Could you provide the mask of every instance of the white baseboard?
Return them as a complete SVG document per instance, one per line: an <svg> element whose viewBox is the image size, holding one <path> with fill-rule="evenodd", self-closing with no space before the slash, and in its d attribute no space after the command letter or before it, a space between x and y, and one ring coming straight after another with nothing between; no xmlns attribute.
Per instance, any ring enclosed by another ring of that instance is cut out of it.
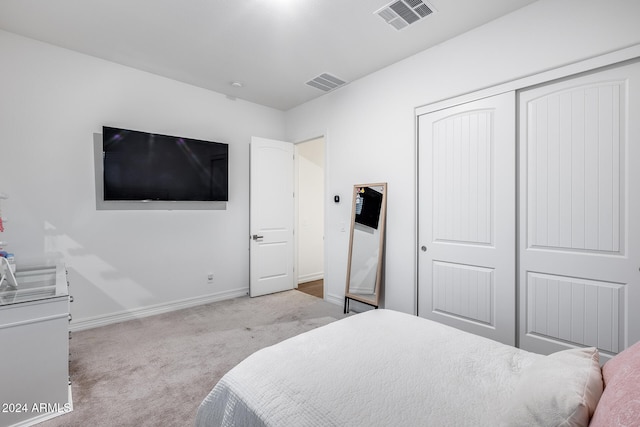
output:
<svg viewBox="0 0 640 427"><path fill-rule="evenodd" d="M313 281L320 280L324 278L324 273L322 272L315 272L317 273L312 273L298 276L298 284L300 284Z"/></svg>
<svg viewBox="0 0 640 427"><path fill-rule="evenodd" d="M222 292L160 304L104 315L73 320L70 325L70 330L74 332L108 325L125 321L137 319L205 304L215 302L226 300L247 295L249 290L247 288L243 289Z"/></svg>
<svg viewBox="0 0 640 427"><path fill-rule="evenodd" d="M325 301L329 302L336 305L343 306L344 304L344 296L337 295L335 294L331 294L327 293L326 295L325 293Z"/></svg>

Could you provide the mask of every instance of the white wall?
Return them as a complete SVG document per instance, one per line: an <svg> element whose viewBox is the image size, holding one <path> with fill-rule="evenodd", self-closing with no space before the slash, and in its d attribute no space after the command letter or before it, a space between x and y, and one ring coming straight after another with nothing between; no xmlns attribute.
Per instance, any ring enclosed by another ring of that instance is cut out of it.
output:
<svg viewBox="0 0 640 427"><path fill-rule="evenodd" d="M223 95L0 31L0 190L11 197L3 203L3 214L9 219L2 239L12 243L7 249L15 253L18 262L52 253L63 254L69 268L71 291L75 298L72 308L74 320L79 321L191 299L215 299L244 294L248 289L248 190L249 186L248 149L251 135L280 139L284 136L284 116L282 112L247 102L230 100ZM93 133L100 133L103 125L230 143L230 195L227 210L181 211L96 211L93 151ZM214 284L207 284L207 272L214 272Z"/></svg>
<svg viewBox="0 0 640 427"><path fill-rule="evenodd" d="M297 274L299 283L322 279L324 274L324 138L318 138L313 140L304 142L296 145L298 174L296 196L298 211L296 233L298 240Z"/></svg>
<svg viewBox="0 0 640 427"><path fill-rule="evenodd" d="M415 205L415 107L614 50L640 42L640 3L636 0L540 0L534 4L350 84L327 95L284 113L211 92L0 31L0 190L12 197L3 203L3 215L10 219L1 239L10 241L18 261L51 252L61 253L68 262L76 320L115 314L192 298L225 297L243 293L248 287L248 146L251 135L302 142L312 136L325 135L327 157L325 282L328 299L342 304L346 271L351 188L356 183L389 182L384 306L411 313L415 308ZM102 124L230 143L230 200L225 211L95 211L92 134L100 132ZM206 284L206 273L215 273L214 285ZM333 194L341 195L342 203L332 203Z"/></svg>
<svg viewBox="0 0 640 427"><path fill-rule="evenodd" d="M288 111L286 115L287 139L297 141L311 134L325 134L327 147L328 199L334 194L347 195L354 184L372 182L388 182L388 206L383 306L406 312L415 312L416 266L416 233L415 108L420 106L632 45L640 42L640 3L636 0L615 0L604 2L593 0L540 0L529 6L350 84L332 93ZM350 219L350 203L331 204L327 210L325 237L327 252L325 279L327 298L340 304L344 292L348 247L348 233L341 232L341 225Z"/></svg>

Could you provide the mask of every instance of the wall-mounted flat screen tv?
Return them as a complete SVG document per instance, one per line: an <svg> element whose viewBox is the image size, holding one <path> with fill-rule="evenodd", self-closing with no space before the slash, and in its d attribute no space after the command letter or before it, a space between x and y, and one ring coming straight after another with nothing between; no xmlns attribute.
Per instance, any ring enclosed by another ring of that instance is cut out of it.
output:
<svg viewBox="0 0 640 427"><path fill-rule="evenodd" d="M108 127L104 126L103 134L104 201L228 201L228 144Z"/></svg>

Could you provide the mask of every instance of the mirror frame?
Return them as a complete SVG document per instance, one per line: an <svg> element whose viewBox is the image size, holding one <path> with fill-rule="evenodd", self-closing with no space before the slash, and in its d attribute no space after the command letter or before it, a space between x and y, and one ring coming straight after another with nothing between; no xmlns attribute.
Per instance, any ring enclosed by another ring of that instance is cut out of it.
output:
<svg viewBox="0 0 640 427"><path fill-rule="evenodd" d="M382 274L382 266L385 236L387 196L387 182L380 183L362 184L353 186L352 201L351 222L348 259L345 290L344 314L349 312L349 300L354 300L378 308L379 304ZM356 206L356 200L357 190L363 187L382 187L382 197L379 221L378 229L380 233L378 250L378 258L374 294L372 298L367 298L358 294L353 294L349 292L349 286L351 277L351 273L353 249L353 242L355 226Z"/></svg>

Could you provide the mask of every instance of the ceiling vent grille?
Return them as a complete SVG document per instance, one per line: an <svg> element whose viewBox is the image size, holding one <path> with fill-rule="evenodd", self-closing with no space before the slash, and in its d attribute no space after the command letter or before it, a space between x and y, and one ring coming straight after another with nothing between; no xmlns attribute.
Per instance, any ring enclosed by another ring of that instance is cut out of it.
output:
<svg viewBox="0 0 640 427"><path fill-rule="evenodd" d="M397 30L400 30L432 14L435 10L433 7L422 0L397 0L392 2L375 12L373 13L378 15Z"/></svg>
<svg viewBox="0 0 640 427"><path fill-rule="evenodd" d="M305 83L308 85L314 87L323 91L328 92L341 86L347 83L346 82L334 76L327 73L324 73L309 81Z"/></svg>

